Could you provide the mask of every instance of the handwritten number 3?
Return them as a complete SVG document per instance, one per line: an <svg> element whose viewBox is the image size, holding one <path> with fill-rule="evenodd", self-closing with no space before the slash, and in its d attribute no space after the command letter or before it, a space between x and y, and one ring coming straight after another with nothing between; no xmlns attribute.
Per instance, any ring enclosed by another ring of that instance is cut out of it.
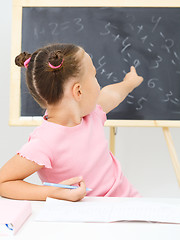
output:
<svg viewBox="0 0 180 240"><path fill-rule="evenodd" d="M162 62L163 58L159 56L156 57L159 58L155 61L156 63L156 65L149 68L158 68L159 67L159 63Z"/></svg>
<svg viewBox="0 0 180 240"><path fill-rule="evenodd" d="M80 18L75 18L74 20L75 24L80 28L76 31L78 32L82 31L84 28L83 24L81 23L82 19Z"/></svg>
<svg viewBox="0 0 180 240"><path fill-rule="evenodd" d="M170 90L169 93L166 94L166 99L162 100L165 102L168 102L170 100L169 96L170 98L173 94Z"/></svg>

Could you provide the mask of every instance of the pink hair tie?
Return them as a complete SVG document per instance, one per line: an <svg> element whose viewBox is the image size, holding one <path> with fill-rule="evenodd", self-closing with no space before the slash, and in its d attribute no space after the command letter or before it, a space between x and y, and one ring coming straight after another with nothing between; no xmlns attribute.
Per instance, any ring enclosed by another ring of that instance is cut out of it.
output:
<svg viewBox="0 0 180 240"><path fill-rule="evenodd" d="M24 63L24 67L27 69L29 63L31 59L31 57L29 57Z"/></svg>
<svg viewBox="0 0 180 240"><path fill-rule="evenodd" d="M56 69L61 67L64 61L64 59L63 59L60 65L56 66L54 66L49 62L48 61L49 66L53 69Z"/></svg>

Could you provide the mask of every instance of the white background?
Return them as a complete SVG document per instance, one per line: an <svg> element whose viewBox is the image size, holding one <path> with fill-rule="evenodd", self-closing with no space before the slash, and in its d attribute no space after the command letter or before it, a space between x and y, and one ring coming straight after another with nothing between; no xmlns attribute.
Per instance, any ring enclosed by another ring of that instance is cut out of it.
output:
<svg viewBox="0 0 180 240"><path fill-rule="evenodd" d="M129 128L118 128L118 133L116 137L116 156L120 161L124 173L133 185L138 189L142 196L147 197L180 197L180 188L178 185L167 147L162 130L161 128L136 128L133 127ZM0 167L2 167L5 162L12 157L21 146L27 141L29 134L35 127L13 127L8 126L9 114L10 70L11 44L11 37L12 5L11 0L1 1L0 14L0 71L1 69L0 86L1 90L0 95L1 112L0 125L0 150L1 154L0 161ZM172 127L171 132L178 157L180 158L180 149L179 145L180 137L180 129ZM40 182L36 174L34 174L26 180L40 184ZM105 128L106 137L109 139L109 129Z"/></svg>

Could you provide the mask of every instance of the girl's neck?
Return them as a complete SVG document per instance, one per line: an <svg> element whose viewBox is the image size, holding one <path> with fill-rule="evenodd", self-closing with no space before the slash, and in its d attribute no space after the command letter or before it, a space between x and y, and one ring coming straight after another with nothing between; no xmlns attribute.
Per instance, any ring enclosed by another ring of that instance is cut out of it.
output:
<svg viewBox="0 0 180 240"><path fill-rule="evenodd" d="M82 119L78 106L75 106L77 105L71 103L71 104L66 103L66 104L61 103L61 104L54 105L48 106L47 111L48 117L48 121L61 125L69 127L72 127L77 125L80 124Z"/></svg>

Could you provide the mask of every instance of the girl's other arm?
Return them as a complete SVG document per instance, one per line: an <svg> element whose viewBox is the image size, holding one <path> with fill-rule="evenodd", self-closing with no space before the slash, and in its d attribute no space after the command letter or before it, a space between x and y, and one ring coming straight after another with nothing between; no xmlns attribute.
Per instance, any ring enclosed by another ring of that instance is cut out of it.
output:
<svg viewBox="0 0 180 240"><path fill-rule="evenodd" d="M109 112L116 107L126 98L129 93L133 91L133 89L137 87L142 83L143 79L142 77L137 75L135 68L132 65L130 72L126 74L126 75L123 81L118 83L105 86L101 91L98 99L98 103L102 108L105 113L107 113Z"/></svg>
<svg viewBox="0 0 180 240"><path fill-rule="evenodd" d="M69 189L63 189L55 187L44 186L40 185L32 184L24 181L25 178L29 176L43 167L43 166L24 158L19 155L16 155L8 161L0 170L0 196L14 199L25 200L46 200L47 197L50 197L65 200L73 201L77 201L81 199L85 196L86 192L86 188L81 176L81 178L77 177L63 181L63 185L64 184L70 185L78 183L79 184L79 188L71 190Z"/></svg>

